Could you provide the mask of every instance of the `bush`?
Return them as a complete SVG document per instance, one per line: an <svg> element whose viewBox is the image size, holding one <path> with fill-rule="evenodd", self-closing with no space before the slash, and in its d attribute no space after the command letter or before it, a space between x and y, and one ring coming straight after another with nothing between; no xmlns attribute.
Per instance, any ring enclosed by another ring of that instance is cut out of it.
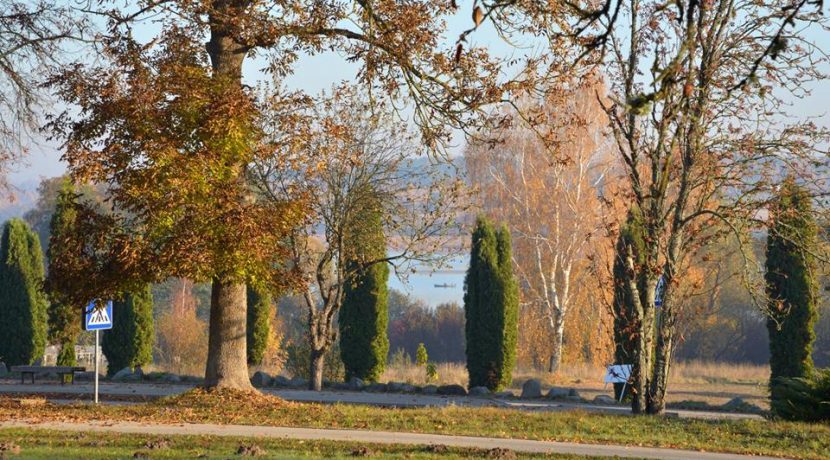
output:
<svg viewBox="0 0 830 460"><path fill-rule="evenodd" d="M412 365L412 361L411 356L407 353L405 349L401 348L397 348L390 358L390 366L394 368L401 369L409 367Z"/></svg>
<svg viewBox="0 0 830 460"><path fill-rule="evenodd" d="M416 364L419 366L425 366L428 361L428 354L426 348L423 343L420 343L417 349L416 354Z"/></svg>
<svg viewBox="0 0 830 460"><path fill-rule="evenodd" d="M774 414L782 419L811 422L830 421L830 369L824 369L807 378L791 378L781 377L774 379L773 384L776 389L776 397L771 400L771 408Z"/></svg>

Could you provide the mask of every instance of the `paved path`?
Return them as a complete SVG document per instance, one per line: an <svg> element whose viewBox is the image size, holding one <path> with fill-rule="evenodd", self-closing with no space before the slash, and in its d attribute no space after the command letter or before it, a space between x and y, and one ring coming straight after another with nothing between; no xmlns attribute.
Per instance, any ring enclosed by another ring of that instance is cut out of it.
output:
<svg viewBox="0 0 830 460"><path fill-rule="evenodd" d="M195 424L168 425L127 422L76 422L72 423L58 422L34 422L15 421L0 423L0 428L27 428L57 430L61 431L106 432L160 435L199 435L317 440L346 441L379 444L426 445L435 444L458 447L488 449L501 448L520 452L565 454L591 456L681 460L765 460L773 457L749 456L672 449L591 444L461 436L374 431L295 428L233 425Z"/></svg>
<svg viewBox="0 0 830 460"><path fill-rule="evenodd" d="M626 406L612 406L572 403L548 400L499 399L488 397L448 396L416 394L382 393L325 390L320 392L295 389L262 388L261 391L292 401L302 402L355 404L397 407L441 407L452 406L475 407L502 407L532 411L557 411L578 409L588 411L621 414L630 414L630 408ZM101 382L100 395L158 397L178 394L191 389L194 385L180 384L123 383ZM92 394L92 384L87 382L79 382L73 385L62 385L54 383L20 384L7 381L0 383L0 394L34 394L67 395ZM686 418L723 419L762 419L759 415L670 409L666 414Z"/></svg>

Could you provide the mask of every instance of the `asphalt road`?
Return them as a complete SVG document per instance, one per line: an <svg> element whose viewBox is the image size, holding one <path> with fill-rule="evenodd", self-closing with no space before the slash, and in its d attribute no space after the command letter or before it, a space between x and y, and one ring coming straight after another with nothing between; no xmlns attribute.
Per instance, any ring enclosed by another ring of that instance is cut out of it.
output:
<svg viewBox="0 0 830 460"><path fill-rule="evenodd" d="M487 449L501 448L519 452L565 454L591 456L677 460L765 460L773 457L751 456L670 449L611 445L599 445L512 439L373 431L320 429L208 424L163 425L128 422L107 422L103 423L85 422L50 422L28 423L24 421L0 422L0 428L28 428L78 432L108 432L165 436L182 435L205 435L218 436L363 442L374 444L435 445Z"/></svg>
<svg viewBox="0 0 830 460"><path fill-rule="evenodd" d="M541 411L582 410L621 414L631 414L628 406L611 406L573 403L541 399L535 400L514 398L510 399L502 399L487 397L453 396L389 393L379 393L327 390L319 392L296 389L263 388L262 391L290 401L302 402L356 404L395 407L437 407L454 406L477 407L502 407L532 411ZM92 394L92 382L79 382L73 385L62 385L54 383L21 384L7 380L0 382L0 394L47 394L51 400L73 399L74 396ZM102 382L100 386L100 394L103 400L107 400L106 396L126 397L133 396L153 398L178 394L191 389L194 385L175 384L123 383ZM667 415L685 418L721 419L762 419L759 415L672 409L667 411Z"/></svg>

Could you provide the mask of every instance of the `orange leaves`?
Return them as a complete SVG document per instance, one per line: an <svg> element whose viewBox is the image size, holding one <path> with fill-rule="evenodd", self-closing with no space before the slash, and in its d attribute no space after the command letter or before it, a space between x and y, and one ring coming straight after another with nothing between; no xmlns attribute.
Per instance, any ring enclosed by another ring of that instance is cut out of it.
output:
<svg viewBox="0 0 830 460"><path fill-rule="evenodd" d="M484 18L484 14L483 11L480 6L475 6L472 13L472 18L476 28L481 24Z"/></svg>

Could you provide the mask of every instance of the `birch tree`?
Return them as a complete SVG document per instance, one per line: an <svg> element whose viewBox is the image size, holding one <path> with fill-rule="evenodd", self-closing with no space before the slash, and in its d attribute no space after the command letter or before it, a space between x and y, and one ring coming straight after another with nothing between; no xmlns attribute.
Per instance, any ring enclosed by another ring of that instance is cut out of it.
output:
<svg viewBox="0 0 830 460"><path fill-rule="evenodd" d="M548 368L549 372L557 372L562 360L566 320L573 307L576 287L584 283L590 274L586 263L601 221L602 208L597 194L609 166L609 142L605 134L606 118L596 99L596 91L600 86L595 83L552 96L534 110L541 111L544 122L514 126L491 133L490 142L480 141L470 146L465 152L469 175L479 194L478 202L488 214L507 223L514 236L516 274L521 281L524 307L540 310L550 331L551 351Z"/></svg>

